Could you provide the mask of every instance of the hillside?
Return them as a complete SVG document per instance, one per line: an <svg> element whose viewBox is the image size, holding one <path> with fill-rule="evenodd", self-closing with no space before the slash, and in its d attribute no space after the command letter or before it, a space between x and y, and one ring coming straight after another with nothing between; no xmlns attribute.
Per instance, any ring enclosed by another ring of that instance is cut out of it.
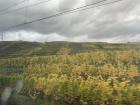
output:
<svg viewBox="0 0 140 105"><path fill-rule="evenodd" d="M138 43L117 44L103 43L83 43L61 42L48 42L44 43L30 42L21 42L0 42L0 96L4 97L3 96L7 95L7 89L10 97L7 101L3 100L2 99L0 103L4 103L3 105L17 105L140 105L140 55L140 48Z"/></svg>
<svg viewBox="0 0 140 105"><path fill-rule="evenodd" d="M16 41L10 42L11 41L7 41L3 42L0 42L0 58L8 58L24 56L44 56L60 54L72 54L86 52L90 52L100 50L122 50L127 50L134 49L138 50L140 49L139 44L135 43L119 44L102 43L98 42L99 43L92 43L88 42L83 43L65 42L48 42L44 43L32 42Z"/></svg>

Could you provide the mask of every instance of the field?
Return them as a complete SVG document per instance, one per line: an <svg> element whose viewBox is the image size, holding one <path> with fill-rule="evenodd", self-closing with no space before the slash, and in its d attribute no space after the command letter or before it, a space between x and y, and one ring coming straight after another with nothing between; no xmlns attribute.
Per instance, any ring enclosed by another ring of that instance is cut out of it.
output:
<svg viewBox="0 0 140 105"><path fill-rule="evenodd" d="M12 90L11 95L7 103L14 105L24 104L28 105L140 105L140 47L136 44L119 44L97 43L79 43L61 42L47 43L43 44L39 43L15 42L9 43L11 42L1 42L0 46L4 45L8 47L0 48L0 90L3 95L3 91L6 87L10 87Z"/></svg>

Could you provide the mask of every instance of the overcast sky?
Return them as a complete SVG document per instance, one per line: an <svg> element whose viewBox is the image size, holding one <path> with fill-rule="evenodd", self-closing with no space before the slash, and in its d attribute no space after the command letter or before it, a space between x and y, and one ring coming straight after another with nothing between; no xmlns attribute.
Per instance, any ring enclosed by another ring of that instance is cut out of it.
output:
<svg viewBox="0 0 140 105"><path fill-rule="evenodd" d="M121 42L140 42L140 0L123 0L123 1L109 5L104 6L95 8L80 12L78 12L71 14L63 16L45 20L31 24L15 28L5 31L4 35L4 40L12 40L37 41L41 42L50 41L75 41L82 42L86 41L103 42L110 42L114 43ZM100 0L50 0L50 2L44 2L44 1L48 1L46 0L27 0L27 2L21 4L16 7L9 9L7 14L2 14L4 13L0 11L0 32L8 27L16 25L22 23L30 21L36 19L48 16L61 12L74 8L78 8L76 7L87 5L98 1ZM2 10L6 8L22 1L24 0L0 0L0 10ZM16 11L11 12L12 10L23 7L27 5L31 5L39 2L43 2L42 4L28 8ZM108 0L107 2L114 1L112 0Z"/></svg>

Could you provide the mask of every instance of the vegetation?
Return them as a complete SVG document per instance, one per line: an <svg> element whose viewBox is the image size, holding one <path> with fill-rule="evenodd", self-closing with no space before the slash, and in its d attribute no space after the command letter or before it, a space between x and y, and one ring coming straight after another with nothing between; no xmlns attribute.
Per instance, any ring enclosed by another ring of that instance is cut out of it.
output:
<svg viewBox="0 0 140 105"><path fill-rule="evenodd" d="M48 105L48 103L46 104L45 100L53 100L53 104L60 105L140 105L140 51L133 50L97 50L92 52L74 53L69 53L75 50L68 47L67 49L63 47L58 50L56 55L45 56L27 57L21 57L4 59L0 59L0 88L3 89L9 86L13 87L17 80L21 80L24 82L24 86L20 94L25 95L29 97L33 100L40 105ZM83 44L87 47L91 46L95 46L92 44ZM110 47L114 49L114 46L106 45ZM52 101L48 101L51 105ZM100 47L105 45L100 44ZM120 45L114 45L118 47Z"/></svg>
<svg viewBox="0 0 140 105"><path fill-rule="evenodd" d="M30 42L26 42L21 41L17 42L0 42L0 58L10 58L21 57L26 57L43 56L48 56L53 55L62 54L63 51L69 54L83 53L87 52L100 51L113 51L120 50L118 51L135 50L140 50L140 45L139 43L135 43L119 44L100 43L91 43L93 42L86 43L82 43L64 42L48 42L44 43Z"/></svg>

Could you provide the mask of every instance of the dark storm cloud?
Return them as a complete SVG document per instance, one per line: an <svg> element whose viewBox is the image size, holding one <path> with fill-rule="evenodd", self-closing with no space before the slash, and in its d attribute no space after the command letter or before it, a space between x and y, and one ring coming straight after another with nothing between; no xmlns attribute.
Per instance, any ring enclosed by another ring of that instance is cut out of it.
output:
<svg viewBox="0 0 140 105"><path fill-rule="evenodd" d="M74 37L78 37L80 38L86 35L88 39L98 39L96 40L106 39L122 37L129 37L136 36L138 42L139 41L138 37L140 37L140 11L139 13L140 7L140 1L138 0L123 0L123 1L113 4L102 7L100 7L85 11L67 15L42 21L27 25L10 30L7 31L11 32L23 30L28 32L34 32L45 35L49 35L53 33L59 34L57 35L63 37L70 39ZM2 30L10 26L11 26L22 23L32 20L58 13L69 9L99 1L100 0L53 0L50 2L44 3L40 5L33 7L32 7L18 11L10 12L8 14L0 16L0 30ZM0 10L9 6L17 2L20 2L17 0L13 1L5 0L0 0ZM38 0L30 0L29 4L33 4L38 2ZM16 8L23 7L25 5L21 5ZM46 0L40 0L43 1L48 1ZM109 0L107 1L111 1L113 0ZM42 40L41 38L40 41ZM128 40L127 38L126 41Z"/></svg>

